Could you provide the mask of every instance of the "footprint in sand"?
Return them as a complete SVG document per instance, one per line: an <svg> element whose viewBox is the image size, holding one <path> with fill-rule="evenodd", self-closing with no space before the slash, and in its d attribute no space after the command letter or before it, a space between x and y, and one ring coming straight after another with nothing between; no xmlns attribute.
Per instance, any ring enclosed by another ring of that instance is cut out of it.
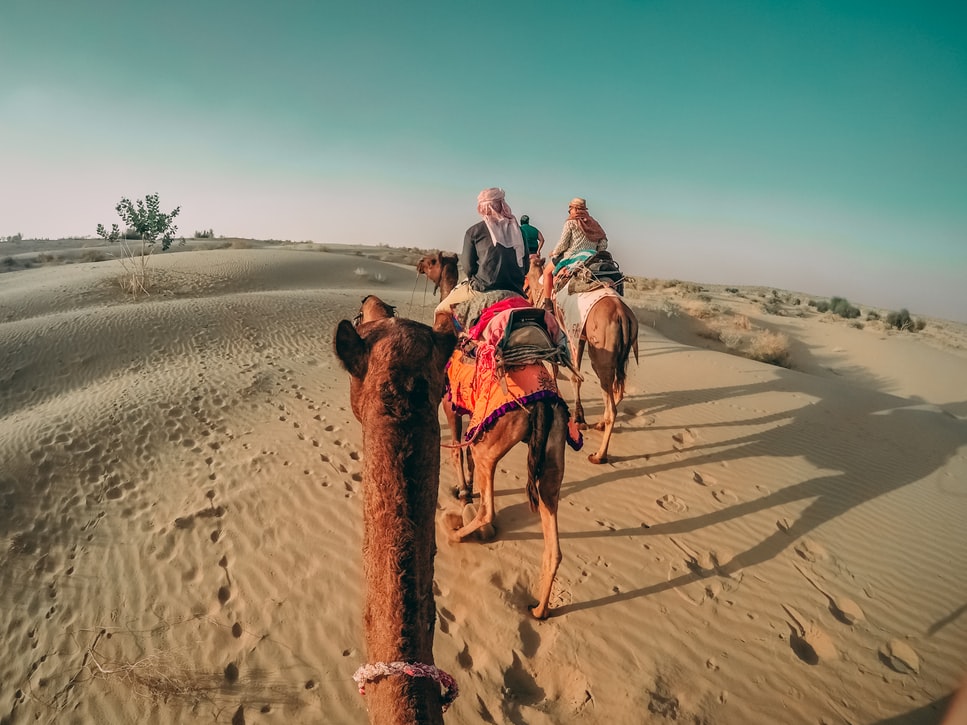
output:
<svg viewBox="0 0 967 725"><path fill-rule="evenodd" d="M693 473L693 480L697 483L704 486L713 486L718 484L717 480L713 477L707 474L703 474L696 470Z"/></svg>
<svg viewBox="0 0 967 725"><path fill-rule="evenodd" d="M738 502L738 497L726 488L720 488L712 492L713 497L720 503L727 504L733 504Z"/></svg>
<svg viewBox="0 0 967 725"><path fill-rule="evenodd" d="M803 538L794 548L795 552L803 559L812 563L829 559L829 553L822 545L809 539Z"/></svg>
<svg viewBox="0 0 967 725"><path fill-rule="evenodd" d="M687 505L679 498L671 494L667 494L656 500L656 503L663 509L677 513L685 513L688 509Z"/></svg>
<svg viewBox="0 0 967 725"><path fill-rule="evenodd" d="M679 450L689 447L698 439L696 435L690 428L686 428L672 436L675 443L674 447Z"/></svg>
<svg viewBox="0 0 967 725"><path fill-rule="evenodd" d="M895 671L904 674L919 673L920 669L919 657L909 645L898 639L893 639L881 646L879 653L882 661Z"/></svg>
<svg viewBox="0 0 967 725"><path fill-rule="evenodd" d="M797 611L790 606L783 604L782 606L792 620L790 640L790 644L795 654L807 664L816 665L825 660L838 660L838 653L831 637L822 629L813 623L805 620Z"/></svg>
<svg viewBox="0 0 967 725"><path fill-rule="evenodd" d="M846 624L851 625L866 618L863 611L855 601L847 597L839 597L828 592L817 583L798 566L794 564L795 568L808 582L828 599L831 613L842 622Z"/></svg>

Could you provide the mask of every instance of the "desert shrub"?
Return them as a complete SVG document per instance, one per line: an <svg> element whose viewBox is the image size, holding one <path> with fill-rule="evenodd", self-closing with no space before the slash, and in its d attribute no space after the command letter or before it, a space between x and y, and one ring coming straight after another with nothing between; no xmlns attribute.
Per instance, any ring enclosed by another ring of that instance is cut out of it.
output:
<svg viewBox="0 0 967 725"><path fill-rule="evenodd" d="M861 313L858 307L850 304L846 298L834 297L830 301L830 309L833 313L845 318L850 319L858 318Z"/></svg>
<svg viewBox="0 0 967 725"><path fill-rule="evenodd" d="M811 305L814 306L818 312L823 313L830 311L830 303L824 300L821 300Z"/></svg>
<svg viewBox="0 0 967 725"><path fill-rule="evenodd" d="M761 308L764 313L774 315L782 315L782 307L778 300L774 299L769 299L762 303Z"/></svg>
<svg viewBox="0 0 967 725"><path fill-rule="evenodd" d="M13 257L8 256L2 260L2 264L6 267L11 268L15 267L17 263Z"/></svg>
<svg viewBox="0 0 967 725"><path fill-rule="evenodd" d="M759 331L750 338L747 351L748 356L752 359L784 367L789 367L789 338L784 334L779 332L765 331Z"/></svg>
<svg viewBox="0 0 967 725"><path fill-rule="evenodd" d="M725 291L733 294L737 294L739 291L739 289L734 287L729 287L725 288Z"/></svg>
<svg viewBox="0 0 967 725"><path fill-rule="evenodd" d="M177 227L173 222L180 212L180 206L167 213L161 212L158 194L148 194L143 200L139 199L133 202L124 197L114 208L126 226L126 232L122 234L117 224L113 224L109 233L102 224L97 224L97 235L111 242L120 243L123 255L120 259L123 271L120 281L122 289L136 297L142 292L147 294L148 286L148 262L157 242L161 242L162 251L166 251L174 240ZM130 245L126 242L131 239L132 232L141 245Z"/></svg>
<svg viewBox="0 0 967 725"><path fill-rule="evenodd" d="M924 320L912 317L907 309L904 308L899 311L890 312L886 318L887 325L902 331L904 330L913 331L919 331L924 329L926 325Z"/></svg>
<svg viewBox="0 0 967 725"><path fill-rule="evenodd" d="M864 322L857 320L852 320L849 322L849 326L856 329L860 329L860 330L864 329Z"/></svg>
<svg viewBox="0 0 967 725"><path fill-rule="evenodd" d="M207 230L196 230L194 233L194 238L199 239L213 239L215 235L212 228Z"/></svg>
<svg viewBox="0 0 967 725"><path fill-rule="evenodd" d="M44 252L37 255L36 260L39 263L45 265L52 265L59 264L64 260L60 257L46 252Z"/></svg>
<svg viewBox="0 0 967 725"><path fill-rule="evenodd" d="M866 319L868 321L876 321L881 319L880 313L875 310L871 310L867 312Z"/></svg>
<svg viewBox="0 0 967 725"><path fill-rule="evenodd" d="M737 329L726 328L719 331L719 339L729 350L735 350L741 347L744 337L741 331Z"/></svg>

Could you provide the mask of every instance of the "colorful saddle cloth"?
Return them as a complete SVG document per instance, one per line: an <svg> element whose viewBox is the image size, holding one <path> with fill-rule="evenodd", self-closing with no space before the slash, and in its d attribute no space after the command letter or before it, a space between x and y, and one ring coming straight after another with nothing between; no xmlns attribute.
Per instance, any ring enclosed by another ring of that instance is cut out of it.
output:
<svg viewBox="0 0 967 725"><path fill-rule="evenodd" d="M548 399L555 401L567 410L567 405L560 395L553 377L546 366L539 362L511 369L499 375L496 366L492 363L493 355L479 354L486 351L487 344L477 348L477 357L471 357L459 348L453 354L447 368L447 389L446 398L458 413L470 416L465 439L469 443L489 429L506 413L534 401ZM575 450L579 450L584 443L575 423L570 421L568 427L568 444Z"/></svg>

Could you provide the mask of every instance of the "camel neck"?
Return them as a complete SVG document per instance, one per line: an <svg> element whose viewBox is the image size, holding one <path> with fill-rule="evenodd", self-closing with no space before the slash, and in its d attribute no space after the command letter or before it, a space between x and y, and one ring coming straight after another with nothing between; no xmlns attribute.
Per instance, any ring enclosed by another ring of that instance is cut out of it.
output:
<svg viewBox="0 0 967 725"><path fill-rule="evenodd" d="M365 457L363 483L364 532L363 555L366 586L364 609L367 657L368 662L406 661L433 664L432 648L435 625L435 606L433 590L433 560L435 553L435 516L439 470L439 422L433 420L410 426L389 425L364 436ZM367 687L367 705L373 723L442 723L439 685L429 679L395 675L378 681Z"/></svg>

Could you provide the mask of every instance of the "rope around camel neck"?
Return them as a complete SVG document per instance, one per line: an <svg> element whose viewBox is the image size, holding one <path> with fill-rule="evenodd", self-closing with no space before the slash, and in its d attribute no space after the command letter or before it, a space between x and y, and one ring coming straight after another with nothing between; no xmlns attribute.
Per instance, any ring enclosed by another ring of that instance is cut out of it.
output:
<svg viewBox="0 0 967 725"><path fill-rule="evenodd" d="M459 694L458 686L452 676L432 665L396 661L387 663L381 662L365 664L358 668L352 677L358 686L359 693L365 696L365 686L367 682L373 682L384 677L396 674L405 674L412 677L428 677L446 689L441 698L442 710L446 711Z"/></svg>

